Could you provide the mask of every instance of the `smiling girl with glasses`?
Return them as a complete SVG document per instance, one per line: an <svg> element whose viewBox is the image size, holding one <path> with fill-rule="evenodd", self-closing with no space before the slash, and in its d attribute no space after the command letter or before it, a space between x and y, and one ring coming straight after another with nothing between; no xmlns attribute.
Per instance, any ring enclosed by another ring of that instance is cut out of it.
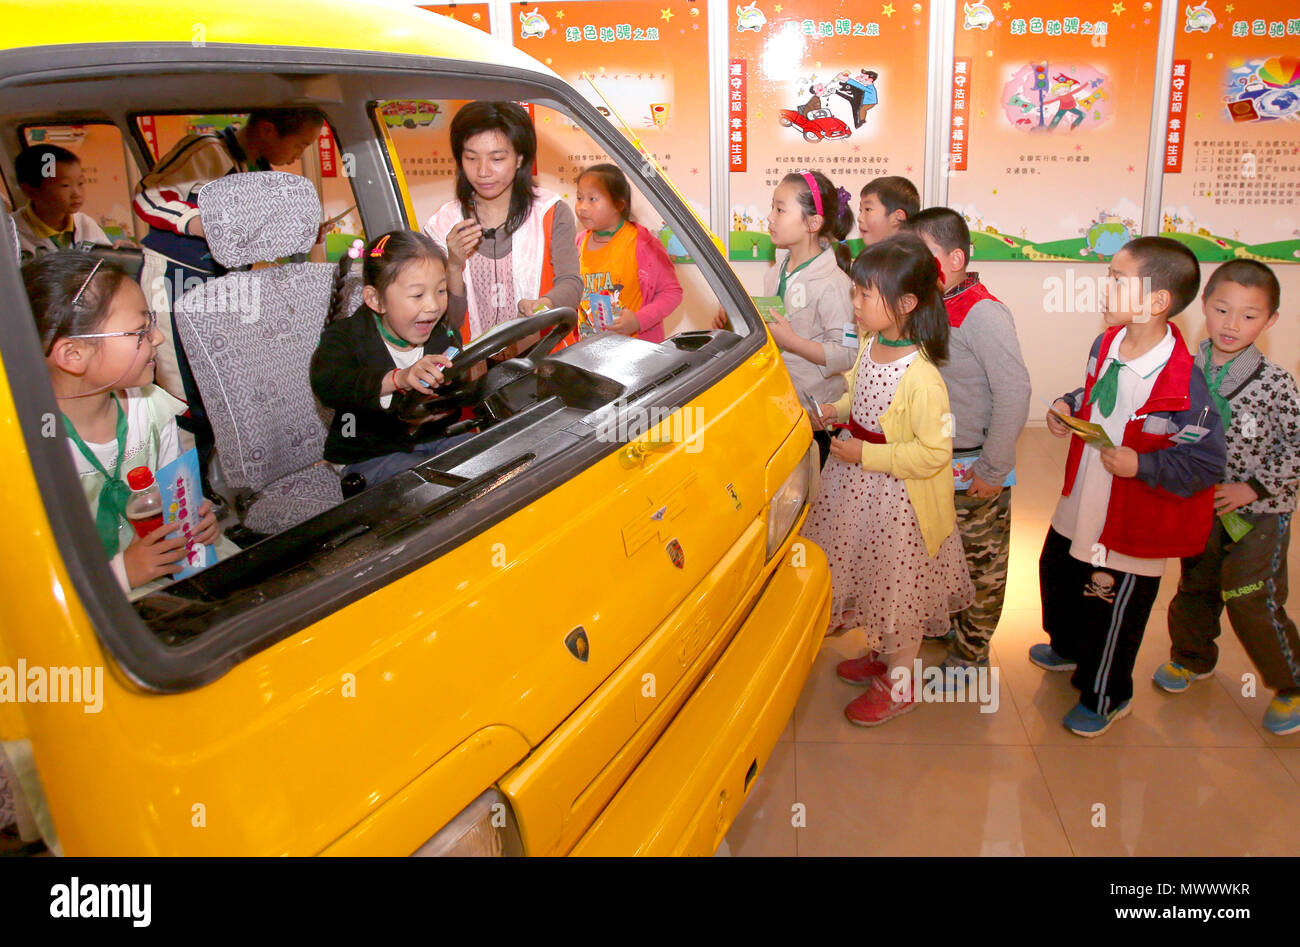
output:
<svg viewBox="0 0 1300 947"><path fill-rule="evenodd" d="M156 472L180 454L176 417L186 406L154 383L155 350L162 337L140 287L119 268L78 251L61 251L40 256L23 267L24 283L36 321L54 393L60 404L62 424L100 540L122 588L132 590L183 569L185 539L168 524L138 538L123 512L130 493L125 474L139 465ZM206 501L200 511L199 543L213 543L217 538L216 520Z"/></svg>

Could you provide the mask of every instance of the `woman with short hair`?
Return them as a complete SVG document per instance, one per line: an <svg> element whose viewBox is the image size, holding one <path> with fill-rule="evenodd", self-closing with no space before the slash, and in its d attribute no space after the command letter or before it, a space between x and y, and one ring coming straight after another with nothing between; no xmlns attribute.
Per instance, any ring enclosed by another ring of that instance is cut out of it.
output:
<svg viewBox="0 0 1300 947"><path fill-rule="evenodd" d="M581 292L574 212L558 195L537 186L532 171L537 149L536 133L529 112L514 102L475 101L462 106L450 124L451 147L457 164L456 197L438 209L422 229L448 253L448 324L458 329L464 323L467 342L500 323L547 308L576 308Z"/></svg>

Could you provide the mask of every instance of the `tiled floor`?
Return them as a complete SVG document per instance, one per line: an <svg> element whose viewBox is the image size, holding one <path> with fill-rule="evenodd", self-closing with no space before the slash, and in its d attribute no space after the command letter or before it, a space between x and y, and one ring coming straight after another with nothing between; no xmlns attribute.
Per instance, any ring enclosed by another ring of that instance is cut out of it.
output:
<svg viewBox="0 0 1300 947"><path fill-rule="evenodd" d="M731 855L1300 855L1300 736L1274 738L1259 726L1270 692L1243 696L1243 676L1254 670L1225 620L1216 675L1175 697L1150 685L1151 672L1168 657L1165 610L1177 587L1177 561L1167 571L1136 665L1133 713L1099 738L1084 741L1065 730L1060 720L1077 698L1065 675L1045 672L1027 662L1027 647L1046 638L1040 625L1036 562L1063 477L1065 445L1040 428L1029 428L1020 440L1007 603L992 649L1001 684L996 712L982 714L977 704L932 703L876 729L858 729L843 719L842 708L858 691L834 677L835 663L861 653L861 639L828 638L790 722L726 840ZM927 666L942 659L943 649L927 643L921 652ZM1300 575L1300 552L1292 543L1290 575ZM1291 602L1291 615L1300 618L1300 603Z"/></svg>

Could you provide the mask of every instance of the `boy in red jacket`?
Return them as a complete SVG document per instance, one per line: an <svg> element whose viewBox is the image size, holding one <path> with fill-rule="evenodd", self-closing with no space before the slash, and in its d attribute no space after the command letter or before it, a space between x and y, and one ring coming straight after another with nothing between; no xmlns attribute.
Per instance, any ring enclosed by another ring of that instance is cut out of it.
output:
<svg viewBox="0 0 1300 947"><path fill-rule="evenodd" d="M1200 282L1199 265L1192 251L1169 238L1143 237L1128 243L1112 260L1102 309L1107 328L1092 346L1084 386L1055 401L1053 411L1099 425L1113 446L1100 447L1076 437L1070 445L1063 490L1039 561L1043 625L1052 641L1030 647L1030 661L1050 671L1074 671L1071 682L1080 692L1080 701L1064 718L1066 728L1083 737L1098 736L1130 711L1133 665L1168 556L1193 556L1204 549L1213 520L1214 488L1226 471L1223 427L1202 373L1198 371L1178 329L1168 321L1195 299ZM1071 429L1050 411L1046 422L1054 435L1068 437Z"/></svg>

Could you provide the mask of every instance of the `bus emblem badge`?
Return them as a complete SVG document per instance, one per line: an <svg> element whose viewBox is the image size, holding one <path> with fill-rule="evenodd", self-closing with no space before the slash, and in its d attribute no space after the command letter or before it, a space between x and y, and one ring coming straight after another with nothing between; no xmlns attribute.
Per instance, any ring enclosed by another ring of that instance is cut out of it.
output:
<svg viewBox="0 0 1300 947"><path fill-rule="evenodd" d="M589 644L585 629L581 626L577 626L564 638L564 644L573 657L584 663L589 659Z"/></svg>

